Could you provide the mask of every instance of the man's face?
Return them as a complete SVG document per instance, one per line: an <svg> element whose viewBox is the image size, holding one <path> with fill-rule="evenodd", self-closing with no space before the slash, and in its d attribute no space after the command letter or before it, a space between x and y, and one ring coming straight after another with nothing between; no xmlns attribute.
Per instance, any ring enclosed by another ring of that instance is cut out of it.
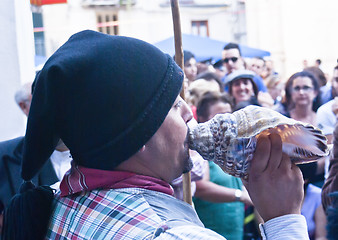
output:
<svg viewBox="0 0 338 240"><path fill-rule="evenodd" d="M338 69L334 70L332 81L332 86L334 95L336 95L333 97L338 96L338 70L336 70Z"/></svg>
<svg viewBox="0 0 338 240"><path fill-rule="evenodd" d="M164 121L161 126L152 138L147 143L145 146L150 149L152 160L150 168L157 173L159 177L168 182L170 182L181 175L183 173L190 171L192 167L192 163L189 154L187 134L188 131L187 122L191 120L192 116L192 112L187 104L182 98L178 96Z"/></svg>
<svg viewBox="0 0 338 240"><path fill-rule="evenodd" d="M223 63L227 70L228 74L236 70L243 69L244 69L244 67L243 62L238 49L234 48L232 49L223 50L222 54L223 62Z"/></svg>
<svg viewBox="0 0 338 240"><path fill-rule="evenodd" d="M209 120L215 116L217 114L231 113L232 111L231 105L229 103L225 103L220 101L214 104L209 107L209 113L207 121L208 120Z"/></svg>
<svg viewBox="0 0 338 240"><path fill-rule="evenodd" d="M20 102L19 105L20 108L24 114L28 117L28 116L30 109L32 99L32 95L29 95L27 99L23 101Z"/></svg>
<svg viewBox="0 0 338 240"><path fill-rule="evenodd" d="M252 62L250 70L254 71L257 75L261 76L263 72L265 69L265 62L261 59L255 58L251 60L253 61Z"/></svg>

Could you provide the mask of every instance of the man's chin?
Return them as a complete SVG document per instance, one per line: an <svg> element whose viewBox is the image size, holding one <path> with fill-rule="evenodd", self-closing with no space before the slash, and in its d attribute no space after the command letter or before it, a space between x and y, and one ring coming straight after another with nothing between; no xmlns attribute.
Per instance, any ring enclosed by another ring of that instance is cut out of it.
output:
<svg viewBox="0 0 338 240"><path fill-rule="evenodd" d="M184 167L183 168L183 173L188 173L193 167L193 163L190 157L189 157L185 163Z"/></svg>

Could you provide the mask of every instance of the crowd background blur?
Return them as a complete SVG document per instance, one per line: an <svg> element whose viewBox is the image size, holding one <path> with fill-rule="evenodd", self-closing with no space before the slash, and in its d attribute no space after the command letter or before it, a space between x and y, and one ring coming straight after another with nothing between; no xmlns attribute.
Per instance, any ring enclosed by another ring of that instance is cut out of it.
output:
<svg viewBox="0 0 338 240"><path fill-rule="evenodd" d="M322 94L332 93L334 97L338 70L337 66L333 70L333 77L328 79L320 68L317 60L313 66L308 64L300 71L293 74L284 81L278 72L274 70L273 61L258 57L248 59L242 58L237 44L231 43L224 47L223 53L223 60L213 64L209 61L202 63L205 71L199 73L195 80L189 82L187 89L187 100L193 110L195 119L199 122L207 121L217 113L223 113L238 110L251 104L271 108L290 118L312 125L322 130L331 143L338 105L333 98L327 103L323 102ZM230 185L235 178L227 176L218 166L207 163L202 180L196 180L196 190L194 200L197 213L205 225L229 239L261 239L256 229L261 220L247 201L241 200L246 203L245 212L240 200L231 203L235 196L229 192L234 187L241 190L241 185ZM305 182L304 188L305 196L302 213L307 219L310 239L326 239L326 216L321 201L321 189L329 170L329 156L312 163L300 166L304 176ZM236 216L241 218L229 224L223 216L232 215L232 208L236 208ZM222 81L218 78L216 69L223 69ZM263 87L259 90L257 83L257 76ZM328 124L327 114L331 115L332 122ZM259 98L259 94L264 94L263 98ZM319 108L321 112L319 117L317 112Z"/></svg>
<svg viewBox="0 0 338 240"><path fill-rule="evenodd" d="M335 139L334 132L338 111L338 64L336 55L338 51L336 43L338 33L322 26L336 26L335 10L338 6L336 1L320 3L323 11L318 12L318 2L305 0L295 1L276 0L264 3L258 0L243 1L234 0L228 5L205 7L193 2L192 6L183 5L181 9L183 32L196 34L202 37L218 39L224 43L218 53L218 57L207 56L203 59L193 51L190 45L184 45L185 84L187 100L197 121L203 122L198 119L198 106L208 94L226 94L232 110L237 110L250 104L254 104L274 109L289 117L311 124L321 129L328 139L328 144L333 144ZM3 47L0 63L3 76L1 80L0 109L2 116L0 126L1 130L0 140L8 140L24 135L26 120L17 107L16 102L27 115L29 99L21 102L22 95L13 96L20 86L34 78L36 67L44 62L34 62L39 56L44 60L49 56L73 33L83 29L91 29L110 34L133 36L154 43L172 35L171 15L168 4L164 1L128 1L114 5L103 5L97 8L89 8L94 1L85 1L65 0L55 4L37 5L36 1L24 2L18 7L13 1L5 0L0 3L1 9L7 9L2 16L3 33L0 37ZM304 166L302 171L307 174L307 186L316 186L316 209L320 209L321 204L318 200L318 192L333 168L330 164L334 158L333 152L329 158L322 159L315 163ZM247 55L243 51L247 44L269 51L269 56ZM214 176L209 173L196 171L195 181L211 181ZM323 237L322 230L316 230L310 233L315 238ZM213 46L202 45L196 49L209 49ZM223 28L222 23L227 23L232 28ZM305 4L308 11L299 11ZM114 10L112 14L106 11L106 7ZM235 203L242 208L243 200ZM205 169L202 162L198 170ZM176 196L182 196L179 189ZM6 205L0 202L0 209ZM233 191L231 197L237 199ZM299 29L305 30L299 35ZM244 100L239 102L241 96Z"/></svg>
<svg viewBox="0 0 338 240"><path fill-rule="evenodd" d="M276 86L279 78L283 84L289 76L303 68L303 60L307 62L307 66L319 66L328 80L332 75L331 69L336 65L338 48L335 43L338 33L322 26L335 26L338 20L334 16L338 5L337 1L326 1L322 3L304 0L294 1L285 1L281 0L269 1L252 0L248 1L239 0L223 1L180 1L181 27L183 35L189 35L211 44L196 44L192 42L183 41L183 48L196 54L197 67L203 64L204 70L209 63L212 67L222 56L222 50L226 43L232 42L237 43L242 47L243 56L249 65L252 57L264 57L267 72L262 74L264 81L269 73L278 72L279 77L274 79L268 88L275 88L278 93L282 88ZM0 110L6 117L0 119L0 140L5 140L23 135L25 130L25 119L16 107L12 97L17 89L24 83L34 78L35 67L43 65L47 58L73 34L82 30L89 29L113 35L121 35L138 38L154 44L173 36L172 25L172 18L169 1L165 0L156 1L142 0L115 1L73 0L53 0L43 1L31 0L19 5L9 0L5 0L0 3L0 8L4 10L0 23L3 33L0 37L3 51L0 57L0 64L3 76L0 80L3 91L0 97ZM224 68L215 65L216 73L225 74ZM171 49L174 50L173 40L170 40ZM298 11L306 6L307 11ZM300 35L298 29L304 29ZM327 41L323 44L323 35ZM318 12L318 5L323 10ZM272 99L276 98L271 92Z"/></svg>

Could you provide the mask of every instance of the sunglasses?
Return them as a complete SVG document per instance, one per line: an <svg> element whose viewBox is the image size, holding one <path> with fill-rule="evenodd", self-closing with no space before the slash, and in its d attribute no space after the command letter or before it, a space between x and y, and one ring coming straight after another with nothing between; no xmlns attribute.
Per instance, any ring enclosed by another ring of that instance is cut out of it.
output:
<svg viewBox="0 0 338 240"><path fill-rule="evenodd" d="M230 58L225 58L222 60L226 63L227 63L231 60L234 64L238 59L237 57L232 57Z"/></svg>

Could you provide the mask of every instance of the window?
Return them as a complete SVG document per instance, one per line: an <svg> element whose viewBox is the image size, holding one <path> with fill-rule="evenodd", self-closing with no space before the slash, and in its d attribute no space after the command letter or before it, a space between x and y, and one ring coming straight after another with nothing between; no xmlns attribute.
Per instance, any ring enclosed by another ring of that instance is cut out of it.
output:
<svg viewBox="0 0 338 240"><path fill-rule="evenodd" d="M206 20L202 21L192 21L191 23L192 35L196 35L204 37L209 37L208 21Z"/></svg>
<svg viewBox="0 0 338 240"><path fill-rule="evenodd" d="M41 12L34 12L32 13L33 19L34 35L35 51L35 55L41 56L45 56L46 55L45 48L45 43L44 30L42 14Z"/></svg>
<svg viewBox="0 0 338 240"><path fill-rule="evenodd" d="M104 33L112 35L117 35L119 34L118 21L118 17L117 13L105 12L104 13L100 12L102 13L97 13L97 25L98 31Z"/></svg>
<svg viewBox="0 0 338 240"><path fill-rule="evenodd" d="M136 0L82 0L82 5L85 6L123 6L134 5L136 4ZM67 1L65 0L53 0L56 1ZM33 1L39 1L37 0L30 0ZM48 0L50 1L52 0Z"/></svg>

